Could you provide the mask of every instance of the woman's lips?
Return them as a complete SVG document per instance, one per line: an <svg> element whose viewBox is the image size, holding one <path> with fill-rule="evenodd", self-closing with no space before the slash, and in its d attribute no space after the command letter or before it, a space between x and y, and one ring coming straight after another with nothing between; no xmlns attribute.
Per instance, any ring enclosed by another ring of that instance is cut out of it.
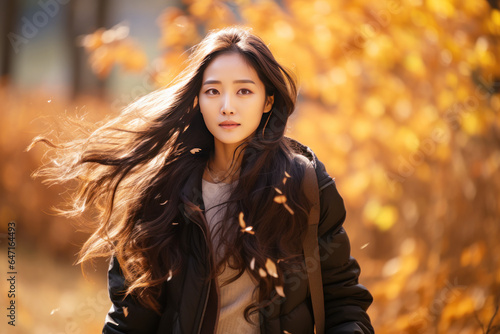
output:
<svg viewBox="0 0 500 334"><path fill-rule="evenodd" d="M218 125L225 129L233 129L240 125L239 123L229 120L227 120L222 122Z"/></svg>
<svg viewBox="0 0 500 334"><path fill-rule="evenodd" d="M225 129L232 129L237 127L241 124L222 124L218 125Z"/></svg>

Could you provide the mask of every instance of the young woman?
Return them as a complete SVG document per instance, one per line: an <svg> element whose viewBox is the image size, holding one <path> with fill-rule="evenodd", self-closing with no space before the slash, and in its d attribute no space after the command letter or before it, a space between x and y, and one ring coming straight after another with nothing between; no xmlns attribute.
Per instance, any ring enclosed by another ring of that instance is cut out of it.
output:
<svg viewBox="0 0 500 334"><path fill-rule="evenodd" d="M284 135L288 118L294 110L297 94L296 84L292 75L277 62L263 41L246 29L232 27L210 33L193 51L186 68L170 87L153 92L131 104L119 116L81 138L61 144L39 139L52 145L57 153L52 164L44 166L38 173L54 182L78 180L77 191L66 214L79 214L91 206L99 213L98 226L81 250L79 262L102 256L110 256L108 288L112 304L105 321L103 333L314 333L314 323L302 242L307 229L308 213L311 205L301 187L306 161L314 166L320 190L320 219L318 231L321 259L326 333L374 333L366 311L373 297L358 281L360 266L350 255L349 240L342 226L346 215L344 205L333 180L311 149Z"/></svg>

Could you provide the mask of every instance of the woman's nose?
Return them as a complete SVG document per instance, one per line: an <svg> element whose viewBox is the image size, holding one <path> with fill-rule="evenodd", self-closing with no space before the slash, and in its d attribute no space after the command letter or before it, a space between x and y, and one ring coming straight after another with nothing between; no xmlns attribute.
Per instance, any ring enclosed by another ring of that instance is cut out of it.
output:
<svg viewBox="0 0 500 334"><path fill-rule="evenodd" d="M233 104L229 95L226 95L224 98L223 103L221 109L221 114L225 115L230 114L234 114L234 109Z"/></svg>

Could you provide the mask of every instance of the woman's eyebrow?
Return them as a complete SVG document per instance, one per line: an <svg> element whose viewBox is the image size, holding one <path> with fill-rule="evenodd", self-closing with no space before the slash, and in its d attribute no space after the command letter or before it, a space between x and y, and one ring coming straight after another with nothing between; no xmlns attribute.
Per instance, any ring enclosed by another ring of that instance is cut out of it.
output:
<svg viewBox="0 0 500 334"><path fill-rule="evenodd" d="M254 84L256 83L252 80L248 79L239 79L241 80L236 80L232 82L235 83L248 83L256 85ZM221 81L217 80L208 80L204 82L203 85L216 84L221 84Z"/></svg>

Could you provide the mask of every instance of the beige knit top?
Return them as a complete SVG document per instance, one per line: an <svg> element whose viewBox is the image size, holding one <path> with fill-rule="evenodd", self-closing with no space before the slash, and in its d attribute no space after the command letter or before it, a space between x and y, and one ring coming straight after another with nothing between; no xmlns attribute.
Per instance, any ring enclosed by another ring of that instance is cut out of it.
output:
<svg viewBox="0 0 500 334"><path fill-rule="evenodd" d="M259 326L248 323L245 319L243 313L245 308L254 301L253 293L256 287L256 283L251 275L246 270L243 275L233 282L222 287L222 283L235 275L237 271L226 266L223 272L218 279L220 290L220 312L217 333L231 333L254 334L260 333ZM225 210L225 206L215 206L227 200L231 184L223 183L212 183L202 178L202 193L205 206L205 214L210 230L214 232L218 222L222 219ZM217 235L211 232L214 249L217 249L218 241ZM253 323L258 324L258 314L253 314L251 317ZM234 223L238 224L237 218Z"/></svg>

